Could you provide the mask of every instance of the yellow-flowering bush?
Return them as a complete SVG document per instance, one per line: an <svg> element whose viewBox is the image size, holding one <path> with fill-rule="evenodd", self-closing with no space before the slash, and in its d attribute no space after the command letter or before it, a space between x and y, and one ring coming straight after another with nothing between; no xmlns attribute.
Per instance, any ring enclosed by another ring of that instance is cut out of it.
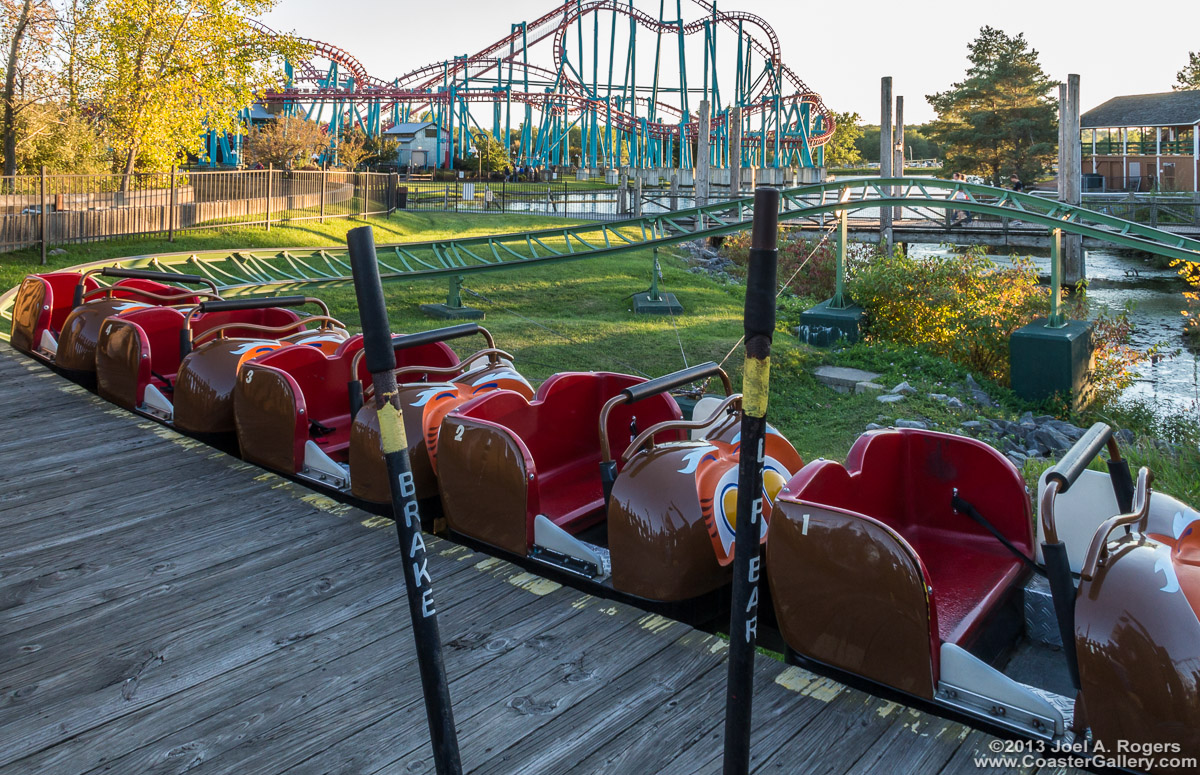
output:
<svg viewBox="0 0 1200 775"><path fill-rule="evenodd" d="M867 313L867 339L882 340L922 347L999 382L1007 383L1009 374L1008 340L1011 332L1048 312L1047 291L1038 286L1036 269L1028 259L1016 259L1012 267L1000 267L977 248L962 254L913 258L899 251L876 258L858 267L849 282L850 295Z"/></svg>
<svg viewBox="0 0 1200 775"><path fill-rule="evenodd" d="M1180 311L1184 321L1184 338L1191 340L1200 339L1200 312L1195 308L1200 307L1200 294L1194 289L1200 289L1200 263L1177 259L1171 262L1170 266L1177 268L1177 272L1188 284L1192 290L1185 291L1183 295L1187 302L1188 309Z"/></svg>

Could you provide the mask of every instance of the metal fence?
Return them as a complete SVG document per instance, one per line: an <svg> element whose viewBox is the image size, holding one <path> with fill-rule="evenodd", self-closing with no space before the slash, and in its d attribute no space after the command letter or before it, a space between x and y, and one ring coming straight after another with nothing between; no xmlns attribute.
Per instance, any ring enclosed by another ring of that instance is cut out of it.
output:
<svg viewBox="0 0 1200 775"><path fill-rule="evenodd" d="M61 174L0 177L0 252L41 245L44 250L57 244L92 241L122 236L166 233L172 240L176 232L241 225L270 225L317 219L361 216L387 213L396 207L398 178L395 174L264 169L232 171L174 171L167 173L136 173L128 179L118 174L88 175Z"/></svg>

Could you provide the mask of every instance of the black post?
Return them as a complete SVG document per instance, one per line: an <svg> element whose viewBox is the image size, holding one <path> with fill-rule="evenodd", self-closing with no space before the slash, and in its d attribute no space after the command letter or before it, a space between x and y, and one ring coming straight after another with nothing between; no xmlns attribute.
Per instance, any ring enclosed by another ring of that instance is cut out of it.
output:
<svg viewBox="0 0 1200 775"><path fill-rule="evenodd" d="M40 235L40 264L44 266L47 262L49 235L48 204L47 193L47 166L42 163L40 173L39 219Z"/></svg>
<svg viewBox="0 0 1200 775"><path fill-rule="evenodd" d="M170 192L168 218L168 242L174 242L174 235L176 220L177 197L176 186L176 177L177 165L173 164L171 169L170 182Z"/></svg>
<svg viewBox="0 0 1200 775"><path fill-rule="evenodd" d="M760 536L763 507L762 484L771 345L775 324L779 190L763 187L755 190L754 213L744 316L745 350L737 509L730 627L730 644L725 725L724 775L745 775L749 768L754 663L760 569Z"/></svg>
<svg viewBox="0 0 1200 775"><path fill-rule="evenodd" d="M439 629L427 565L425 546L420 529L420 520L394 372L396 364L371 226L364 226L348 231L347 240L364 339L365 360L375 391L373 401L378 414L381 440L390 484L392 504L401 549L404 555L404 569L408 600L437 775L459 775L462 771L451 703L443 660Z"/></svg>
<svg viewBox="0 0 1200 775"><path fill-rule="evenodd" d="M266 173L266 229L269 232L271 228L271 212L273 189L273 171L274 173L273 163L269 163Z"/></svg>

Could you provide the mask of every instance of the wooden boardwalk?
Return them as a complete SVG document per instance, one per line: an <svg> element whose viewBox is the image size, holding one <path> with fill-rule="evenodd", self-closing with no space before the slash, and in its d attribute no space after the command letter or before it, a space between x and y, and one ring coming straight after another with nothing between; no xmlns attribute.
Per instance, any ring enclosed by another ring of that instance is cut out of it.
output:
<svg viewBox="0 0 1200 775"><path fill-rule="evenodd" d="M98 773L433 773L395 535L390 522L335 502L116 408L0 345L0 775ZM430 539L431 567L465 769L477 773L692 773L720 771L726 648L722 640L672 621L580 593L444 540ZM757 773L974 773L992 738L958 724L886 702L767 658L758 658L753 768Z"/></svg>

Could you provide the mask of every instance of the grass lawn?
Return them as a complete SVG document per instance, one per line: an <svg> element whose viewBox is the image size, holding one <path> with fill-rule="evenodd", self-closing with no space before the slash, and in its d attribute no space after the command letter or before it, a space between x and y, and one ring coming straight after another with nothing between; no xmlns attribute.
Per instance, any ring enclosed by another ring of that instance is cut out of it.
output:
<svg viewBox="0 0 1200 775"><path fill-rule="evenodd" d="M648 249L600 258L465 276L463 302L486 312L485 326L494 334L499 347L515 355L518 368L535 383L563 370L607 370L657 376L707 360L722 361L742 334L743 286L690 272L685 261L669 248L661 252L662 290L675 293L686 311L675 318L632 314L630 295L648 288L653 256ZM899 419L922 419L938 430L955 431L962 421L985 417L1014 419L1027 409L1041 414L1041 408L1023 403L1002 387L985 385L1002 407L980 411L971 406L961 387L967 373L955 365L913 349L876 344L827 351L803 346L781 325L774 346L769 419L795 446L806 461L820 457L842 460L867 423L890 424ZM398 213L389 218L313 222L301 227L229 229L182 234L174 244L155 239L132 239L66 247L68 255L52 257L51 266L64 266L107 258L172 251L341 245L347 229L367 223L373 226L378 242L418 241L454 236L462 237L566 225L565 220L523 216L478 216L448 213ZM1139 439L1128 453L1132 465L1149 464L1158 478L1156 487L1192 503L1200 503L1200 455L1194 445L1181 444L1176 452L1163 452L1152 442L1158 427L1152 417L1124 412L1094 412L1068 419L1083 426L1097 418L1133 428ZM394 332L412 332L449 324L422 315L418 305L446 301L445 279L395 281L384 286ZM888 388L907 380L918 392L898 404L881 404L874 394L843 395L816 381L812 369L826 363L867 369L881 374L879 381ZM38 271L36 250L0 255L0 285L11 288L28 272ZM319 290L335 315L357 330L358 318L352 287ZM955 411L928 397L929 393L958 393L969 409ZM742 353L738 348L724 365L739 386ZM452 343L461 356L483 346L481 338ZM1024 472L1033 484L1045 465L1030 462Z"/></svg>

